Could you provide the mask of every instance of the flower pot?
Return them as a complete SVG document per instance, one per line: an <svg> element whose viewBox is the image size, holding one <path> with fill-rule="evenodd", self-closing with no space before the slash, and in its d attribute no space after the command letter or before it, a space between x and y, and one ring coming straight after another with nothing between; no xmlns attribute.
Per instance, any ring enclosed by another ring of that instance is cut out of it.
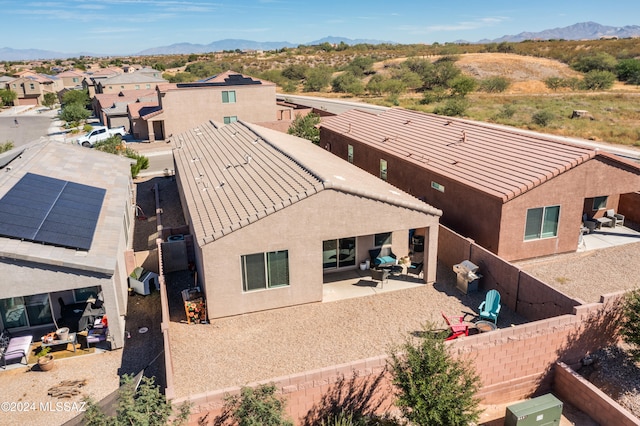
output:
<svg viewBox="0 0 640 426"><path fill-rule="evenodd" d="M40 357L39 357L37 362L40 369L40 370L44 371L48 371L52 369L54 365L54 360L53 355L45 355Z"/></svg>

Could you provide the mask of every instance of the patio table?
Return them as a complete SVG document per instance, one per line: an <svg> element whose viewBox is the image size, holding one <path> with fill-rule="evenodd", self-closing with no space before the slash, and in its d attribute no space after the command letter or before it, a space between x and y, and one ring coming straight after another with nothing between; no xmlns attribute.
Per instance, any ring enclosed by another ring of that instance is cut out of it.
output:
<svg viewBox="0 0 640 426"><path fill-rule="evenodd" d="M64 340L55 339L49 342L42 342L42 347L51 347L55 346L66 345L65 346L71 343L73 347L73 352L76 352L76 333L69 333L68 339Z"/></svg>
<svg viewBox="0 0 640 426"><path fill-rule="evenodd" d="M612 220L611 218L603 217L599 217L601 218L597 218L593 219L597 222L597 229L601 229L601 228L603 225L607 226L611 226Z"/></svg>

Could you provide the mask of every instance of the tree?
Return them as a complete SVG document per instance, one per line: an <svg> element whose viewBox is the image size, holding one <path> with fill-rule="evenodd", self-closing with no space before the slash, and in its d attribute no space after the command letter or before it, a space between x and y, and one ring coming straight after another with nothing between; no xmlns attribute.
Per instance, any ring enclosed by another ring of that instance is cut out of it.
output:
<svg viewBox="0 0 640 426"><path fill-rule="evenodd" d="M320 139L320 132L317 126L320 122L320 116L314 113L310 113L306 115L297 115L293 121L287 131L287 133L293 135L309 140L318 146Z"/></svg>
<svg viewBox="0 0 640 426"><path fill-rule="evenodd" d="M352 60L346 68L347 70L352 72L356 77L362 77L366 74L372 73L372 67L374 63L374 59L368 56L359 56Z"/></svg>
<svg viewBox="0 0 640 426"><path fill-rule="evenodd" d="M172 405L160 392L159 387L155 385L153 378L143 377L137 391L132 377L125 375L117 395L117 402L116 415L112 417L104 414L92 399L84 399L87 403L84 415L84 426L114 426L126 424L132 424L144 426L184 425L188 419L191 407L185 403L179 407L178 413L174 413ZM177 415L173 421L169 420L172 415Z"/></svg>
<svg viewBox="0 0 640 426"><path fill-rule="evenodd" d="M272 384L263 384L254 389L250 387L242 387L239 395L226 395L225 402L221 414L214 419L214 424L219 425L260 426L293 426L293 422L284 418L285 401L281 398L275 395L276 387Z"/></svg>
<svg viewBox="0 0 640 426"><path fill-rule="evenodd" d="M7 141L4 143L0 143L0 153L2 153L10 150L14 148L14 145L12 141Z"/></svg>
<svg viewBox="0 0 640 426"><path fill-rule="evenodd" d="M332 89L334 92L349 93L354 95L358 95L364 93L364 86L360 79L350 72L346 71L332 80Z"/></svg>
<svg viewBox="0 0 640 426"><path fill-rule="evenodd" d="M621 330L620 332L624 341L632 346L631 353L638 360L640 360L640 289L636 289L624 295L623 306L623 316Z"/></svg>
<svg viewBox="0 0 640 426"><path fill-rule="evenodd" d="M50 109L55 105L58 100L58 99L55 93L54 93L49 92L44 94L43 101L43 105L49 108Z"/></svg>
<svg viewBox="0 0 640 426"><path fill-rule="evenodd" d="M6 106L12 105L15 100L16 98L17 100L17 93L9 89L0 89L0 100L2 105L8 105Z"/></svg>
<svg viewBox="0 0 640 426"><path fill-rule="evenodd" d="M624 59L619 61L616 67L616 72L619 80L624 81L630 84L640 85L640 60L636 59Z"/></svg>
<svg viewBox="0 0 640 426"><path fill-rule="evenodd" d="M451 91L451 96L464 97L475 90L478 84L474 78L462 75L461 75L454 78L447 83Z"/></svg>
<svg viewBox="0 0 640 426"><path fill-rule="evenodd" d="M582 87L587 90L603 90L610 89L613 85L616 79L615 74L609 71L604 71L592 70L585 74L585 76L582 82Z"/></svg>
<svg viewBox="0 0 640 426"><path fill-rule="evenodd" d="M592 71L614 71L617 64L616 58L605 52L596 52L596 53L584 55L578 58L571 66L576 70L585 73Z"/></svg>
<svg viewBox="0 0 640 426"><path fill-rule="evenodd" d="M475 396L480 386L480 380L470 365L462 359L454 359L448 351L443 334L434 332L435 327L431 326L423 334L421 341L416 342L407 340L401 348L390 355L391 374L396 390L396 403L405 418L412 424L428 426L437 425L450 426L467 425L478 420L480 412L478 407L479 401Z"/></svg>
<svg viewBox="0 0 640 426"><path fill-rule="evenodd" d="M137 161L133 164L131 164L131 173L133 178L137 177L140 171L149 167L149 162L148 158L127 147L119 135L115 135L96 143L93 147L97 150L117 155L121 155Z"/></svg>
<svg viewBox="0 0 640 426"><path fill-rule="evenodd" d="M85 107L89 104L90 100L87 90L71 90L64 93L62 97L62 102L64 105L77 104Z"/></svg>
<svg viewBox="0 0 640 426"><path fill-rule="evenodd" d="M300 81L304 79L307 72L308 72L309 68L307 65L301 64L293 64L286 67L282 70L282 75L287 78L291 80Z"/></svg>
<svg viewBox="0 0 640 426"><path fill-rule="evenodd" d="M331 71L328 67L324 66L316 66L318 67L310 68L306 74L304 83L303 88L305 92L318 92L322 90L328 86L331 80Z"/></svg>
<svg viewBox="0 0 640 426"><path fill-rule="evenodd" d="M60 119L69 123L78 123L87 119L91 116L91 112L84 107L84 105L76 103L66 104L59 115Z"/></svg>
<svg viewBox="0 0 640 426"><path fill-rule="evenodd" d="M496 76L494 77L490 77L480 81L479 86L479 90L484 92L491 93L500 93L505 91L511 84L510 80L504 77L500 76Z"/></svg>

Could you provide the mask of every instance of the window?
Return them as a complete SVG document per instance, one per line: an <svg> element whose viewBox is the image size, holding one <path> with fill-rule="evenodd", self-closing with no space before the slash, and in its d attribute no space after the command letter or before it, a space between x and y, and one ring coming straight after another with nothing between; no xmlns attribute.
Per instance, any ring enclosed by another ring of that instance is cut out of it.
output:
<svg viewBox="0 0 640 426"><path fill-rule="evenodd" d="M387 161L382 159L380 161L380 177L381 179L386 181L387 179Z"/></svg>
<svg viewBox="0 0 640 426"><path fill-rule="evenodd" d="M237 122L237 116L228 116L223 118L224 124L229 124L235 122Z"/></svg>
<svg viewBox="0 0 640 426"><path fill-rule="evenodd" d="M386 233L376 234L374 236L374 245L375 247L379 247L387 245L391 245L392 241L392 235L391 231Z"/></svg>
<svg viewBox="0 0 640 426"><path fill-rule="evenodd" d="M444 185L442 185L434 181L431 182L431 187L434 189L439 190L437 191L444 192L445 190L445 189Z"/></svg>
<svg viewBox="0 0 640 426"><path fill-rule="evenodd" d="M289 286L288 250L246 255L241 257L242 268L243 291L250 291L285 286Z"/></svg>
<svg viewBox="0 0 640 426"><path fill-rule="evenodd" d="M527 212L524 241L553 237L557 236L560 206L550 206L546 207L528 209Z"/></svg>
<svg viewBox="0 0 640 426"><path fill-rule="evenodd" d="M225 103L235 103L236 101L236 92L234 91L222 91L222 102Z"/></svg>
<svg viewBox="0 0 640 426"><path fill-rule="evenodd" d="M140 85L135 85L135 90L139 90L140 89Z"/></svg>
<svg viewBox="0 0 640 426"><path fill-rule="evenodd" d="M150 84L146 84L146 88L149 89L150 89L151 85Z"/></svg>
<svg viewBox="0 0 640 426"><path fill-rule="evenodd" d="M348 161L349 163L353 163L353 158L354 154L353 147L352 145L348 145Z"/></svg>
<svg viewBox="0 0 640 426"><path fill-rule="evenodd" d="M86 302L90 298L96 298L100 290L100 286L93 286L89 287L77 289L73 289L74 299L77 303Z"/></svg>
<svg viewBox="0 0 640 426"><path fill-rule="evenodd" d="M79 82L79 78L75 77L73 77L72 80L73 83L77 83Z"/></svg>
<svg viewBox="0 0 640 426"><path fill-rule="evenodd" d="M607 201L608 197L606 196L598 196L600 197L595 197L593 200L593 210L595 211L599 210L606 209Z"/></svg>
<svg viewBox="0 0 640 426"><path fill-rule="evenodd" d="M53 323L48 293L46 293L28 296L0 299L0 315L5 328L9 329L49 324Z"/></svg>
<svg viewBox="0 0 640 426"><path fill-rule="evenodd" d="M355 252L356 244L356 237L349 237L340 239L323 241L323 269L332 269L349 266L355 266L356 250Z"/></svg>
<svg viewBox="0 0 640 426"><path fill-rule="evenodd" d="M35 90L35 85L32 83L29 84L31 90Z"/></svg>

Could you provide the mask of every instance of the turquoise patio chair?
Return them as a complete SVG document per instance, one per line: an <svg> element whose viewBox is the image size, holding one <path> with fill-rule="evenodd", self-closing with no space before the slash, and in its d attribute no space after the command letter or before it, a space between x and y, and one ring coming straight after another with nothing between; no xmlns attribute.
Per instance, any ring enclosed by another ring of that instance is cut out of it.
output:
<svg viewBox="0 0 640 426"><path fill-rule="evenodd" d="M487 320L497 324L497 320L499 312L501 307L500 302L500 295L497 290L493 289L488 292L485 297L485 301L482 302L479 307L479 315L482 320Z"/></svg>

